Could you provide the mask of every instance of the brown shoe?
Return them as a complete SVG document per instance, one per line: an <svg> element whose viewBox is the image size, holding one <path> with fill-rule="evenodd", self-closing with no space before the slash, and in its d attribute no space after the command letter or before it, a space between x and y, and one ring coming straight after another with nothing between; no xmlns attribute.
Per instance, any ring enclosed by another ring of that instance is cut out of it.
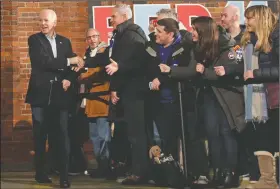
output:
<svg viewBox="0 0 280 189"><path fill-rule="evenodd" d="M137 185L144 184L145 182L141 177L134 175L129 175L131 176L127 176L122 182L123 185Z"/></svg>

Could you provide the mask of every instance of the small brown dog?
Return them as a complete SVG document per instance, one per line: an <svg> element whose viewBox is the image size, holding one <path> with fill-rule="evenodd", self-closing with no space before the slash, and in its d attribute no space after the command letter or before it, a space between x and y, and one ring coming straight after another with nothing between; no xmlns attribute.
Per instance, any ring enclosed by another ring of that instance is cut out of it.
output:
<svg viewBox="0 0 280 189"><path fill-rule="evenodd" d="M157 146L152 146L149 151L149 155L150 159L154 159L154 162L158 163L156 164L161 164L160 159L159 159L161 155L161 151L160 147L156 145Z"/></svg>

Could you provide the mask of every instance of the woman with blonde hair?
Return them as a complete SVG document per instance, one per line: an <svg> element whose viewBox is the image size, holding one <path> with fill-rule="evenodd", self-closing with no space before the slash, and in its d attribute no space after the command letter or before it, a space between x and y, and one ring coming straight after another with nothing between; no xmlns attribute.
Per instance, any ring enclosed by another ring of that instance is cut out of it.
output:
<svg viewBox="0 0 280 189"><path fill-rule="evenodd" d="M275 176L276 163L274 154L279 151L279 25L277 16L273 13L269 7L261 5L256 5L246 9L245 13L246 21L246 29L242 38L241 43L244 49L244 79L247 83L244 87L245 103L245 118L247 122L252 122L255 128L258 138L255 142L257 151L254 153L257 157L261 175L259 181L252 185L250 185L250 188L270 188L268 189L278 188L278 185Z"/></svg>

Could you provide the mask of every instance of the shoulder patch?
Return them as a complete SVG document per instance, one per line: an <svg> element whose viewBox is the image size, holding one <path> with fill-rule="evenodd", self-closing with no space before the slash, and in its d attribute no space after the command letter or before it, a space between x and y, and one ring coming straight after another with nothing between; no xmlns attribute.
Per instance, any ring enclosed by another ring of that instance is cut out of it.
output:
<svg viewBox="0 0 280 189"><path fill-rule="evenodd" d="M146 50L151 56L156 57L157 56L157 52L151 47L149 45L146 49Z"/></svg>
<svg viewBox="0 0 280 189"><path fill-rule="evenodd" d="M238 45L236 45L233 49L235 52L240 49L242 48Z"/></svg>
<svg viewBox="0 0 280 189"><path fill-rule="evenodd" d="M228 58L230 59L234 59L235 57L234 53L230 51L228 54Z"/></svg>
<svg viewBox="0 0 280 189"><path fill-rule="evenodd" d="M183 52L184 50L185 49L181 47L181 48L175 51L172 55L172 57L174 57L179 54Z"/></svg>

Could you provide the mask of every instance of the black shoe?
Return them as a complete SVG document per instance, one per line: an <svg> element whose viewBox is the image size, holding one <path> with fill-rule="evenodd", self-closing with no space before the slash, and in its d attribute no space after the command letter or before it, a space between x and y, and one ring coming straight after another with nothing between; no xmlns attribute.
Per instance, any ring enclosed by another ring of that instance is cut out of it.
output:
<svg viewBox="0 0 280 189"><path fill-rule="evenodd" d="M107 173L106 175L106 179L109 180L116 180L117 178L130 176L132 174L129 172L127 172L128 169L124 163L119 162L117 163L111 164L110 168L109 168Z"/></svg>
<svg viewBox="0 0 280 189"><path fill-rule="evenodd" d="M89 171L90 177L95 178L105 178L105 176L102 170L100 169L94 169Z"/></svg>
<svg viewBox="0 0 280 189"><path fill-rule="evenodd" d="M61 180L60 183L60 188L70 188L70 182L67 180Z"/></svg>
<svg viewBox="0 0 280 189"><path fill-rule="evenodd" d="M212 180L210 184L211 186L212 187L217 188L215 187L220 187L224 185L224 181L223 172L221 169L216 168L215 170L214 168L214 175Z"/></svg>
<svg viewBox="0 0 280 189"><path fill-rule="evenodd" d="M52 180L45 174L36 174L35 176L35 180L39 183L52 183Z"/></svg>
<svg viewBox="0 0 280 189"><path fill-rule="evenodd" d="M97 159L98 163L98 168L93 170L90 172L90 176L94 178L108 178L106 177L110 178L112 171L111 167L110 166L109 160L106 158L102 159L98 158L100 159Z"/></svg>
<svg viewBox="0 0 280 189"><path fill-rule="evenodd" d="M224 187L227 188L234 188L239 186L239 177L236 173L235 175L234 172L230 170L225 170L224 175Z"/></svg>

